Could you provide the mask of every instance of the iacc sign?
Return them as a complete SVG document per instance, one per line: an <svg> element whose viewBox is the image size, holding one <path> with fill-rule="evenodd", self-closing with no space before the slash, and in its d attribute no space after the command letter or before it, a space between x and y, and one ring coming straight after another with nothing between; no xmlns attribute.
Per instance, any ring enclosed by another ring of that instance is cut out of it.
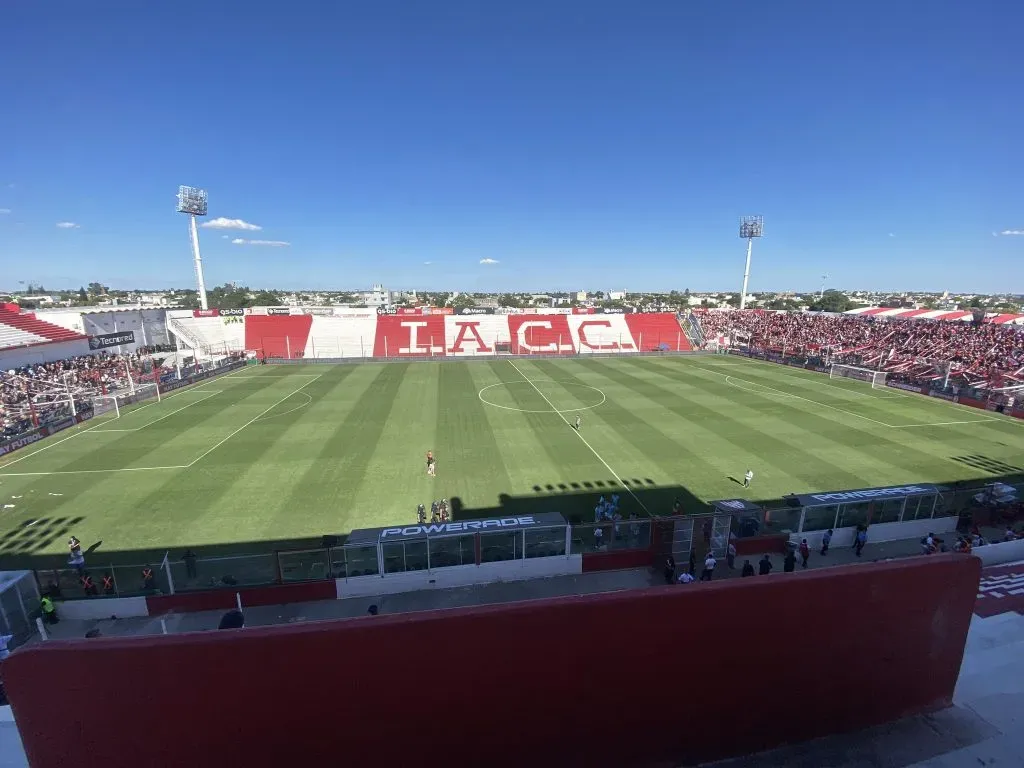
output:
<svg viewBox="0 0 1024 768"><path fill-rule="evenodd" d="M135 343L134 331L126 331L124 332L95 335L89 338L89 349L94 350L105 349L111 347Z"/></svg>

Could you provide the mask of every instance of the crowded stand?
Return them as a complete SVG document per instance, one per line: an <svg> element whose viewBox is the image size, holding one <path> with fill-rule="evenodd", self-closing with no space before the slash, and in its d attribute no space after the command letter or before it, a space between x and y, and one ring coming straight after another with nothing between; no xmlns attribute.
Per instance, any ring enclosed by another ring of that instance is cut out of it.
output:
<svg viewBox="0 0 1024 768"><path fill-rule="evenodd" d="M867 316L793 312L696 310L693 314L699 322L706 338L727 337L732 341L776 353L818 357L832 362L863 366L887 372L900 379L925 383L945 380L948 371L950 385L987 389L1024 385L1024 326L956 321L952 322Z"/></svg>
<svg viewBox="0 0 1024 768"><path fill-rule="evenodd" d="M92 399L98 395L114 393L129 387L129 374L134 381L140 381L150 364L144 350L140 353L120 355L102 353L71 358L59 361L31 365L0 372L0 422L3 438L11 438L36 427L71 416L72 398L77 409L90 406Z"/></svg>

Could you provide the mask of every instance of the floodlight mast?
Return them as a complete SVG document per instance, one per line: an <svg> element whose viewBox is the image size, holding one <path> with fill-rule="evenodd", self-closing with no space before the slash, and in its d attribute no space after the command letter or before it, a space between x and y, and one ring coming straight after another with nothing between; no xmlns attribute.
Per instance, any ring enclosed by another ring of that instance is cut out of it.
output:
<svg viewBox="0 0 1024 768"><path fill-rule="evenodd" d="M739 307L741 310L745 308L747 289L750 271L753 239L762 237L763 228L763 216L746 216L740 218L740 223L739 234L741 238L747 240L747 246L746 259Z"/></svg>
<svg viewBox="0 0 1024 768"><path fill-rule="evenodd" d="M177 212L188 214L190 229L190 240L192 248L198 293L201 308L205 310L209 309L204 280L196 220L197 216L207 216L207 192L202 189L186 186L179 186Z"/></svg>

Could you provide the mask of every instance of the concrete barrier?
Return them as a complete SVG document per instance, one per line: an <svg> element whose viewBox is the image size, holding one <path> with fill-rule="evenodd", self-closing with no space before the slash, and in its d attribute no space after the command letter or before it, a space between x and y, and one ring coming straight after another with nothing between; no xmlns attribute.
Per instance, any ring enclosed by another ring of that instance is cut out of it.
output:
<svg viewBox="0 0 1024 768"><path fill-rule="evenodd" d="M98 598L57 602L58 617L73 620L86 620L109 619L112 615L120 618L141 617L148 616L147 598L143 596L138 597L110 598Z"/></svg>
<svg viewBox="0 0 1024 768"><path fill-rule="evenodd" d="M989 544L984 546L972 549L972 554L982 561L984 567L1013 563L1024 560L1024 539L1015 541Z"/></svg>
<svg viewBox="0 0 1024 768"><path fill-rule="evenodd" d="M29 762L36 768L162 765L363 765L472 766L686 764L743 754L887 721L951 704L978 587L980 558L938 555L876 564L829 568L794 574L462 609L168 636L48 642L19 650L4 662L4 682L22 733Z"/></svg>

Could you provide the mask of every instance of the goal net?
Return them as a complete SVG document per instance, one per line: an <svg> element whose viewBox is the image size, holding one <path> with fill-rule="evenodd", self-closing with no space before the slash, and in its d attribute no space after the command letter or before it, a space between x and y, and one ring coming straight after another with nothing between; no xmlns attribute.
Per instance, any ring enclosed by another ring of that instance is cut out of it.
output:
<svg viewBox="0 0 1024 768"><path fill-rule="evenodd" d="M887 374L883 371L877 371L872 369L855 366L838 364L831 364L829 371L829 375L830 379L843 378L853 379L870 383L872 388L879 388L884 386Z"/></svg>
<svg viewBox="0 0 1024 768"><path fill-rule="evenodd" d="M92 398L93 420L103 419L112 420L120 417L122 409L146 400L155 399L159 402L162 398L159 388L156 384L147 383L135 385L133 389L126 389L113 394L97 395Z"/></svg>

